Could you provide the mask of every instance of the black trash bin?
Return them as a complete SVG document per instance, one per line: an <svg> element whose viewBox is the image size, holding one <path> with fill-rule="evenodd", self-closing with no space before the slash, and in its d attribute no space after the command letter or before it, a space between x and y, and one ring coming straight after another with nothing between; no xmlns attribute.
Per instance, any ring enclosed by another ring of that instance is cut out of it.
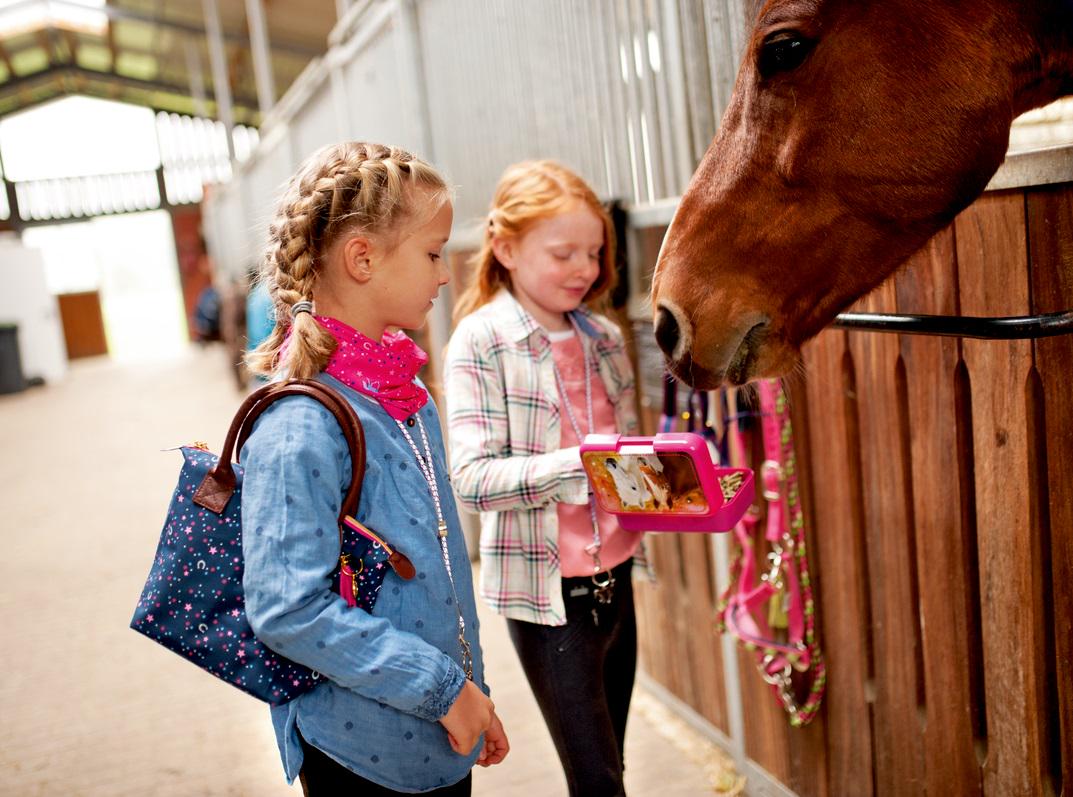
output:
<svg viewBox="0 0 1073 797"><path fill-rule="evenodd" d="M18 325L7 323L0 323L0 394L14 393L25 389L26 383L23 375L18 343Z"/></svg>

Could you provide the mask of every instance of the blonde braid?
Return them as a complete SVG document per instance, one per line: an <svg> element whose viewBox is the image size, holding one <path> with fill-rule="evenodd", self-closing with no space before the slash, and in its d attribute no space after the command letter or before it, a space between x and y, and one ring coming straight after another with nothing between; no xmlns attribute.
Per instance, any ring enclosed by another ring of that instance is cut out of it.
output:
<svg viewBox="0 0 1073 797"><path fill-rule="evenodd" d="M313 300L321 265L319 259L341 232L354 230L373 235L396 233L388 248L394 248L401 223L415 212L415 189L424 189L436 206L450 195L443 177L429 165L402 149L361 142L349 142L324 148L307 160L290 182L269 230L269 242L260 276L267 285L275 307L276 324L270 337L246 357L248 366L254 373L295 378L311 378L325 368L336 346L335 338L307 312L291 317L291 310L298 301Z"/></svg>

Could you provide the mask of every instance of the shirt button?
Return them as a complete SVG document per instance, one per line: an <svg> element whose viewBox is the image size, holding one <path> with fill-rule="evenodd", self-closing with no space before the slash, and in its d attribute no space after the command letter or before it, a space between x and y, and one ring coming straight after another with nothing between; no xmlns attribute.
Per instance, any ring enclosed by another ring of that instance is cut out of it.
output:
<svg viewBox="0 0 1073 797"><path fill-rule="evenodd" d="M416 422L414 416L412 416L408 418L406 422L407 426L412 427L414 426Z"/></svg>

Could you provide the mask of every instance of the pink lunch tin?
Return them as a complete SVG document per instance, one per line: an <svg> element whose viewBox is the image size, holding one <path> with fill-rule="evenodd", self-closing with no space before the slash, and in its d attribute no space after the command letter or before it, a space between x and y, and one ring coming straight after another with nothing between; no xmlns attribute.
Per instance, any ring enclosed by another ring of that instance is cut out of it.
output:
<svg viewBox="0 0 1073 797"><path fill-rule="evenodd" d="M714 466L706 439L696 433L664 433L649 437L626 437L619 435L587 435L580 447L582 462L599 506L606 511L616 515L623 529L636 531L719 532L732 529L752 504L755 492L753 471L745 468L727 468Z"/></svg>

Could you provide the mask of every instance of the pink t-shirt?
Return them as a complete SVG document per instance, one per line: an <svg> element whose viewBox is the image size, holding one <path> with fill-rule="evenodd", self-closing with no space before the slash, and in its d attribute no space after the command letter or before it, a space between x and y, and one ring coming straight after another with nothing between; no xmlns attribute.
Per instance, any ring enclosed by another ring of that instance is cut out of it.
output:
<svg viewBox="0 0 1073 797"><path fill-rule="evenodd" d="M559 503L558 507L560 564L563 577L589 576L593 574L593 557L585 550L593 541L593 530L589 506ZM563 402L569 401L583 435L589 433L585 393L584 353L578 336L572 331L549 333L554 360L563 380L568 395L560 397ZM600 552L601 567L606 571L632 557L642 537L637 533L622 530L614 516L596 507L602 545ZM591 370L594 433L616 434L614 409L594 363ZM581 442L575 433L564 406L561 412L561 448L576 446Z"/></svg>

